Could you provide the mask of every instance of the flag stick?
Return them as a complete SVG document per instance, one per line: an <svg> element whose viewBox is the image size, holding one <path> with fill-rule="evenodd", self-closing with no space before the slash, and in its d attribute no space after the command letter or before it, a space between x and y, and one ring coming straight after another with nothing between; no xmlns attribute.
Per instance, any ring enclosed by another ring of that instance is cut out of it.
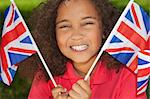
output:
<svg viewBox="0 0 150 99"><path fill-rule="evenodd" d="M25 22L20 12L19 11L19 10L16 5L14 1L15 0L9 0L13 3L11 4L14 4L15 8L17 11L19 15L23 21L23 23L25 27L29 33L29 35L33 44L33 45L35 48L39 57L41 60L49 76L52 81L52 82L56 88L57 86L57 85L48 67L42 55L35 42L26 24L25 23Z"/></svg>
<svg viewBox="0 0 150 99"><path fill-rule="evenodd" d="M112 38L115 32L114 31L119 25L121 21L121 18L125 15L128 10L129 6L130 7L134 0L130 0L124 11L121 15L116 24L111 32L109 36L105 42L103 46L98 54L91 67L85 77L84 80L87 81L91 73L96 65L96 64L101 56L103 52L108 46L108 45Z"/></svg>

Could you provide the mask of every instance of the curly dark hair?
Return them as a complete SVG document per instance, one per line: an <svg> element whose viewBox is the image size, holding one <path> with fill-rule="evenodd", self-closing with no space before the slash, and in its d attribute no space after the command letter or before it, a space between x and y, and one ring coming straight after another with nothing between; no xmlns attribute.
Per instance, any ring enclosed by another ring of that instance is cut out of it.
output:
<svg viewBox="0 0 150 99"><path fill-rule="evenodd" d="M55 76L64 74L64 73L66 69L66 63L68 60L60 51L57 44L55 34L55 28L56 24L55 23L57 15L57 10L59 6L64 0L49 0L45 2L40 4L38 8L39 9L35 9L30 21L31 23L32 33L48 65L53 75L55 75ZM107 38L112 29L115 24L117 20L120 15L120 12L114 7L111 4L108 0L92 0L96 8L96 9L100 15L102 23L103 35L103 43L105 42L105 38ZM109 68L107 69L117 69L117 71L120 67L120 63L119 63L112 58L106 53L103 53L102 57L101 58L102 61L105 61L106 65L108 63L107 67Z"/></svg>

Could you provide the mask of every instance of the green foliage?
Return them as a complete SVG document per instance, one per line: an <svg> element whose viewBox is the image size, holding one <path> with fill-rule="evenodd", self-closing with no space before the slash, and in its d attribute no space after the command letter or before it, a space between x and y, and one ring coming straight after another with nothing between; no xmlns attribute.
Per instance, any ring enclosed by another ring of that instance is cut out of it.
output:
<svg viewBox="0 0 150 99"><path fill-rule="evenodd" d="M125 6L126 8L127 3L128 5L129 0L110 0L112 3L114 5L119 9L122 11L124 8ZM133 0L140 5L141 7L142 5L142 8L150 14L150 4L149 0Z"/></svg>
<svg viewBox="0 0 150 99"><path fill-rule="evenodd" d="M19 9L22 9L24 11L30 11L38 5L40 4L38 3L40 3L45 0L14 0L16 3ZM0 0L1 11L2 10L3 11L10 5L10 1L8 0Z"/></svg>
<svg viewBox="0 0 150 99"><path fill-rule="evenodd" d="M147 99L150 99L150 78L149 81L148 87L146 92L148 97Z"/></svg>
<svg viewBox="0 0 150 99"><path fill-rule="evenodd" d="M0 99L27 99L29 90L30 90L31 82L31 81L23 77L20 77L20 75L17 71L18 74L16 74L15 78L12 84L10 85L12 86L3 85L5 84L0 83Z"/></svg>

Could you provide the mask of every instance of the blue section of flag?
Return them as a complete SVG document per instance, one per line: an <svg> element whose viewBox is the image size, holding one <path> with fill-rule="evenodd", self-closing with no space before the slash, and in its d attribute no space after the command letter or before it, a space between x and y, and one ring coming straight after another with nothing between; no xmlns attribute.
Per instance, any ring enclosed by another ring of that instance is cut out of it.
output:
<svg viewBox="0 0 150 99"><path fill-rule="evenodd" d="M0 81L2 81L1 74L1 64L0 67Z"/></svg>
<svg viewBox="0 0 150 99"><path fill-rule="evenodd" d="M144 22L144 23L147 33L150 31L150 18L147 14L142 8L141 6L140 8Z"/></svg>
<svg viewBox="0 0 150 99"><path fill-rule="evenodd" d="M138 88L142 85L147 82L148 79L144 80L143 80L137 83L138 87Z"/></svg>
<svg viewBox="0 0 150 99"><path fill-rule="evenodd" d="M130 59L134 53L120 53L118 54L113 54L112 56L121 62L121 63L126 64L127 64Z"/></svg>
<svg viewBox="0 0 150 99"><path fill-rule="evenodd" d="M16 71L10 68L9 67L9 71L11 74L12 78L14 78Z"/></svg>
<svg viewBox="0 0 150 99"><path fill-rule="evenodd" d="M142 59L138 58L138 65L142 65L150 63L150 62L147 61Z"/></svg>
<svg viewBox="0 0 150 99"><path fill-rule="evenodd" d="M15 14L14 21L16 21L19 17L18 13L17 13L15 9Z"/></svg>
<svg viewBox="0 0 150 99"><path fill-rule="evenodd" d="M5 11L4 16L4 20L8 14L10 7L10 5Z"/></svg>
<svg viewBox="0 0 150 99"><path fill-rule="evenodd" d="M25 37L22 41L21 39L20 43L25 43L32 44L32 42L29 36Z"/></svg>
<svg viewBox="0 0 150 99"><path fill-rule="evenodd" d="M29 57L29 56L21 54L13 53L8 52L9 57L10 59L11 65L15 65L16 64Z"/></svg>
<svg viewBox="0 0 150 99"><path fill-rule="evenodd" d="M113 36L112 41L111 39L110 43L115 43L118 42L116 43L123 42L123 41L118 38L119 37Z"/></svg>
<svg viewBox="0 0 150 99"><path fill-rule="evenodd" d="M1 74L0 76L0 81L2 81Z"/></svg>
<svg viewBox="0 0 150 99"><path fill-rule="evenodd" d="M130 10L129 9L125 17L131 21L133 23L134 23L132 18Z"/></svg>
<svg viewBox="0 0 150 99"><path fill-rule="evenodd" d="M0 67L0 74L2 72L1 69L1 64Z"/></svg>

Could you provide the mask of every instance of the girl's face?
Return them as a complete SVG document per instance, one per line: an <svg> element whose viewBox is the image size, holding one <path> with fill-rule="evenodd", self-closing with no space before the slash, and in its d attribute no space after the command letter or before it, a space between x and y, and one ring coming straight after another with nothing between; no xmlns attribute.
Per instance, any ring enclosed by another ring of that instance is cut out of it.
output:
<svg viewBox="0 0 150 99"><path fill-rule="evenodd" d="M68 58L72 60L74 64L83 64L89 62L90 60L94 60L97 55L98 52L101 45L101 22L99 22L99 17L95 7L91 0L69 0L71 1L66 1L62 3L59 7L57 12L58 12L56 20L56 37L59 48L64 55Z"/></svg>

